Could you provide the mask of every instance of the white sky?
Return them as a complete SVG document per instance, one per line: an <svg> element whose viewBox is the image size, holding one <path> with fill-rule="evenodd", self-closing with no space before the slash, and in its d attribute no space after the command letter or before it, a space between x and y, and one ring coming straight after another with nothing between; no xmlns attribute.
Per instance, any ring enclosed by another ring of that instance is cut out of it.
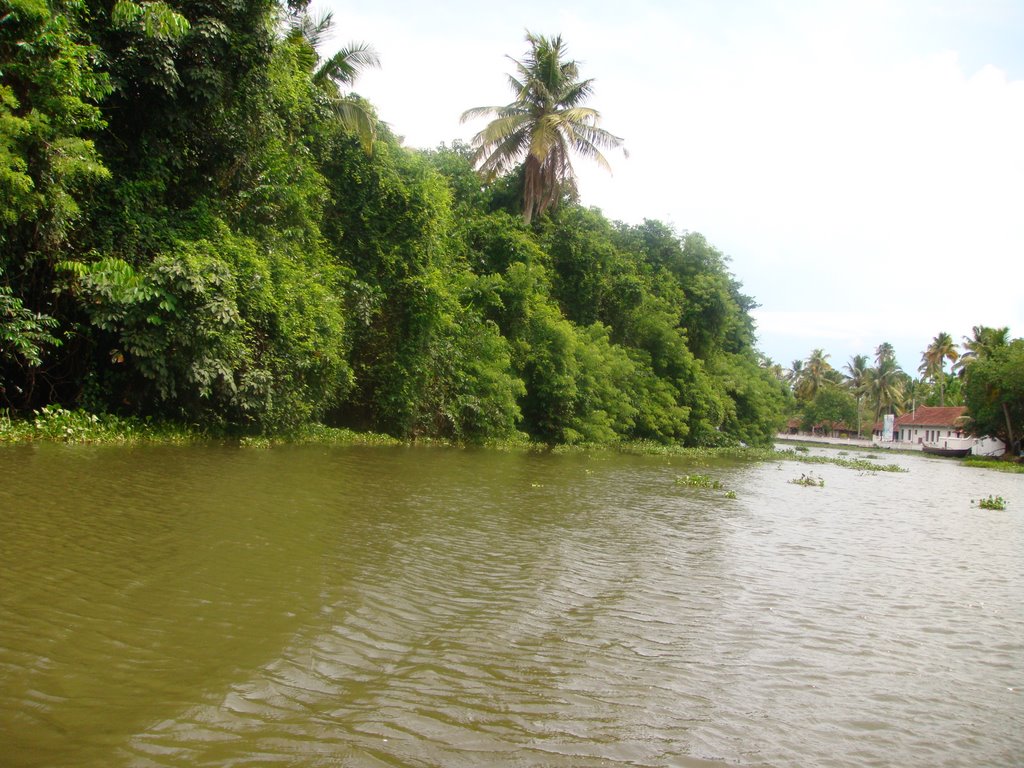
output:
<svg viewBox="0 0 1024 768"><path fill-rule="evenodd" d="M907 372L915 373L924 347L941 330L959 342L975 325L1010 326L1014 338L1024 332L1024 0L674 0L523 2L508 6L465 0L451 2L316 0L312 8L334 11L335 47L352 40L368 41L381 55L382 69L364 74L357 87L408 146L428 148L473 136L482 124L459 125L463 109L509 102L505 75L526 50L525 32L563 36L584 77L596 78L592 105L602 112L602 127L624 138L631 157L610 154L614 177L582 160L576 163L582 200L614 219L639 224L646 216L704 236L732 259L731 269L761 306L756 312L760 350L784 365L822 346L836 368L889 340Z"/></svg>

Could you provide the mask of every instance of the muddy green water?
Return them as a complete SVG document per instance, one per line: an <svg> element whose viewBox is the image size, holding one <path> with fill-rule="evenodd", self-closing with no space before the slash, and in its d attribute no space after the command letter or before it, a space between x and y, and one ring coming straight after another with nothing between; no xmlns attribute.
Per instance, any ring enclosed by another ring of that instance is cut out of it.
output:
<svg viewBox="0 0 1024 768"><path fill-rule="evenodd" d="M1007 766L1024 764L1024 476L973 470L922 456L886 457L911 469L902 475L790 463L695 465L665 458L556 456L459 450L175 447L115 448L41 446L0 450L0 766L894 766ZM697 471L721 480L723 491L677 486L676 477ZM972 509L971 500L992 493L1009 500L1004 512ZM787 482L811 470L826 487L804 488Z"/></svg>

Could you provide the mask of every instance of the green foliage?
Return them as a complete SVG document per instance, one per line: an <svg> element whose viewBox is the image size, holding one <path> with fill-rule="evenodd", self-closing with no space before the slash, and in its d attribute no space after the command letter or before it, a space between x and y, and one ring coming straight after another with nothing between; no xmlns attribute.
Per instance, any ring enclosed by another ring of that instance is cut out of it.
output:
<svg viewBox="0 0 1024 768"><path fill-rule="evenodd" d="M141 29L144 35L151 38L179 38L189 31L190 27L188 20L163 2L149 2L137 3L130 0L116 0L111 15L111 22L115 28L128 28L135 26Z"/></svg>
<svg viewBox="0 0 1024 768"><path fill-rule="evenodd" d="M19 358L29 365L36 366L41 364L43 351L46 346L59 346L61 341L50 332L59 324L54 318L40 313L35 313L25 308L21 300L14 296L8 286L0 285L0 360L14 358ZM3 393L3 388L0 384L0 397Z"/></svg>
<svg viewBox="0 0 1024 768"><path fill-rule="evenodd" d="M324 136L320 151L331 196L327 235L335 257L354 269L348 294L349 310L355 320L352 341L357 390L338 417L369 423L399 436L438 435L468 440L512 434L518 422L522 383L512 371L512 350L495 323L480 313L480 303L487 303L494 287L474 277L458 248L458 238L453 235L451 194L443 178L421 157L405 151L391 141L381 141L372 156L364 155L350 137L337 132Z"/></svg>
<svg viewBox="0 0 1024 768"><path fill-rule="evenodd" d="M149 417L243 433L261 446L270 434L304 434L316 420L408 438L599 445L644 439L660 445L769 445L791 395L761 364L753 348L752 304L727 269L727 259L696 234L678 235L661 223L622 226L569 202L529 227L511 203L529 185L526 171L482 185L469 147L459 144L429 152L409 151L376 118L372 105L345 91L362 68L378 64L370 47L356 43L325 59L317 49L331 18L310 16L301 2L282 8L270 0L223 4L119 1L113 4L0 0L0 275L0 364L6 404L37 416L46 433L84 429L75 407L120 414L121 426ZM585 111L560 116L581 123L594 147L606 139ZM558 41L535 38L537 60L561 56ZM565 153L552 144L562 186L571 180ZM551 202L559 184L535 193L531 210Z"/></svg>
<svg viewBox="0 0 1024 768"><path fill-rule="evenodd" d="M92 67L99 53L81 29L82 3L72 1L49 4L35 0L1 0L0 5L0 185L0 268L20 268L31 255L48 255L63 244L80 215L79 199L92 184L109 176L88 134L104 126L97 103L109 90L107 78Z"/></svg>
<svg viewBox="0 0 1024 768"><path fill-rule="evenodd" d="M792 396L785 384L764 367L759 365L749 350L745 353L723 353L712 363L711 372L714 380L723 390L726 409L721 431L748 445L761 446L771 445L784 424L785 414L791 409Z"/></svg>
<svg viewBox="0 0 1024 768"><path fill-rule="evenodd" d="M455 140L450 147L443 144L434 150L426 150L422 152L425 159L440 173L445 177L453 195L453 201L457 208L461 208L471 213L474 219L489 209L491 195L489 189L483 186L474 166L472 148L463 142Z"/></svg>
<svg viewBox="0 0 1024 768"><path fill-rule="evenodd" d="M342 322L339 301L291 254L261 253L254 241L235 236L222 224L209 239L180 241L140 269L113 257L87 264L70 262L61 265L73 278L65 289L80 301L92 324L97 351L110 359L103 371L104 387L131 410L184 418L281 428L322 414L347 387L349 372L343 356Z"/></svg>
<svg viewBox="0 0 1024 768"><path fill-rule="evenodd" d="M977 505L979 508L992 510L1001 511L1006 509L1006 502L1004 498L1000 496L995 496L989 495L987 498L979 499Z"/></svg>
<svg viewBox="0 0 1024 768"><path fill-rule="evenodd" d="M1024 474L1024 463L1007 461L1000 459L996 459L968 456L961 462L966 466L968 466L1006 472Z"/></svg>
<svg viewBox="0 0 1024 768"><path fill-rule="evenodd" d="M1019 455L1024 437L1024 339L1016 339L1006 344L995 345L970 361L964 370L963 393L969 416L968 429L971 433L980 436L990 435L1004 441L1010 456Z"/></svg>
<svg viewBox="0 0 1024 768"><path fill-rule="evenodd" d="M709 475L697 474L695 475L687 475L676 478L675 484L689 487L709 489L722 489L721 482L712 478Z"/></svg>
<svg viewBox="0 0 1024 768"><path fill-rule="evenodd" d="M124 418L109 414L94 414L79 410L70 411L57 405L48 405L31 413L30 418L17 420L0 416L0 444L19 444L43 441L79 444L126 444L155 441L163 443L183 443L194 442L208 439L206 435L178 424L131 418Z"/></svg>
<svg viewBox="0 0 1024 768"><path fill-rule="evenodd" d="M778 457L810 464L830 464L860 471L873 472L877 471L899 473L909 471L895 463L880 465L864 459L849 459L841 457L810 455L800 452L795 449L788 449L775 452Z"/></svg>
<svg viewBox="0 0 1024 768"><path fill-rule="evenodd" d="M804 405L802 419L802 426L805 430L818 425L825 425L830 429L841 424L849 428L855 426L857 421L857 400L850 392L835 385L830 384L819 388L812 401Z"/></svg>

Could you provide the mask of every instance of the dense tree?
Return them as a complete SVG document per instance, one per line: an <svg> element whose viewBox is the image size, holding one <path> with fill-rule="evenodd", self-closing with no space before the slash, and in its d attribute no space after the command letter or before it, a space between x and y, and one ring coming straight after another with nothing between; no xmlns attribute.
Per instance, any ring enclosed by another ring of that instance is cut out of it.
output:
<svg viewBox="0 0 1024 768"><path fill-rule="evenodd" d="M377 429L405 437L433 435L471 441L518 434L551 443L644 439L700 445L771 442L791 395L754 350L753 304L728 270L728 259L695 232L679 235L658 221L624 226L570 201L556 210L549 205L572 184L569 152L620 144L596 127L596 113L582 105L589 91L558 39L530 38L535 47L523 65L523 99L541 99L543 87L564 89L550 105L561 132L541 162L526 219L508 212L519 177L509 175L482 186L469 147L457 144L430 152L409 151L350 89L360 70L377 62L366 45L350 45L327 59L318 50L331 19L310 17L304 1L219 4L182 0L176 3L54 4L7 0L0 37L0 321L0 404L22 411L50 403L274 432L313 420ZM547 212L539 225L525 221L542 208Z"/></svg>
<svg viewBox="0 0 1024 768"><path fill-rule="evenodd" d="M51 395L47 372L58 364L53 357L63 336L59 331L62 308L53 288L56 278L53 266L67 255L77 228L81 226L83 202L92 190L110 176L93 141L93 134L105 126L99 104L110 91L109 78L92 65L101 54L84 29L87 13L81 3L34 0L4 0L0 6L0 375L3 403L26 408Z"/></svg>
<svg viewBox="0 0 1024 768"><path fill-rule="evenodd" d="M963 351L959 359L954 365L954 370L958 370L962 373L967 366L976 360L985 358L997 349L1002 347L1009 343L1009 327L995 328L981 325L973 327L971 337L963 337Z"/></svg>
<svg viewBox="0 0 1024 768"><path fill-rule="evenodd" d="M965 369L964 395L969 417L969 431L980 436L990 435L1003 441L1007 448L1008 455L1015 457L1021 454L1024 432L1024 339L1016 339L1011 342L994 345L973 359Z"/></svg>
<svg viewBox="0 0 1024 768"><path fill-rule="evenodd" d="M488 180L522 166L522 213L526 223L556 204L562 194L576 187L570 156L575 153L608 168L608 162L600 150L621 147L622 139L599 127L600 115L596 110L583 105L592 94L593 79L581 80L577 62L565 59L566 47L560 36L551 38L527 32L526 39L530 49L522 60L514 60L517 72L507 77L515 100L504 106L477 107L463 112L463 121L484 117L494 118L474 139L479 167Z"/></svg>
<svg viewBox="0 0 1024 768"><path fill-rule="evenodd" d="M852 426L857 419L858 407L855 397L848 391L836 386L826 386L818 390L812 400L806 404L803 410L802 425L804 429L809 429L815 426L823 425L830 430L840 425Z"/></svg>

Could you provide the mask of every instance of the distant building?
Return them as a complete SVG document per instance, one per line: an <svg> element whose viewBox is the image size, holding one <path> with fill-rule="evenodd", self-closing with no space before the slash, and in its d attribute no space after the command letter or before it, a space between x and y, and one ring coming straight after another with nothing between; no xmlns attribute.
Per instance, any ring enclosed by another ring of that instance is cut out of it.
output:
<svg viewBox="0 0 1024 768"><path fill-rule="evenodd" d="M933 407L921 406L896 418L893 433L894 445L902 443L907 447L919 447L928 452L949 455L964 455L968 453L987 456L1000 455L1006 450L1001 442L989 437L978 438L965 434L965 423L967 419L967 409L963 406Z"/></svg>
<svg viewBox="0 0 1024 768"><path fill-rule="evenodd" d="M966 433L967 409L962 406L939 407L921 406L898 417L886 416L872 426L870 443L878 447L911 450L922 450L929 453L948 456L963 456L969 453L980 456L998 456L1004 454L1005 448L1002 442L990 437L978 438ZM805 438L812 441L857 445L867 443L856 437L856 430L843 422L813 424L809 431L804 429L800 419L790 418L779 437ZM891 433L886 428L886 420L892 420Z"/></svg>
<svg viewBox="0 0 1024 768"><path fill-rule="evenodd" d="M934 442L943 437L947 438L951 437L964 438L964 423L966 419L966 407L962 406L934 407L928 406L921 406L896 418L893 435L894 441L917 444Z"/></svg>

